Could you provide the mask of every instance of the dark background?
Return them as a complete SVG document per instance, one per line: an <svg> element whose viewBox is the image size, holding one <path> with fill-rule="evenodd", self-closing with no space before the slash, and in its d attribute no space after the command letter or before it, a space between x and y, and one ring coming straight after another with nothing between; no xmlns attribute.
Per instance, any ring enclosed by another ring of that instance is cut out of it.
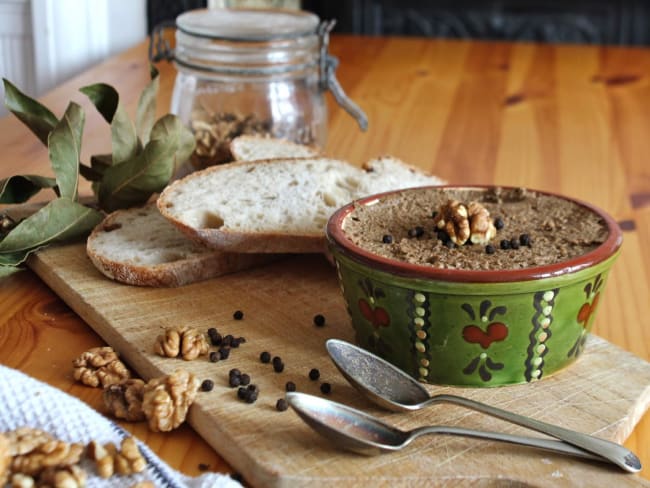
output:
<svg viewBox="0 0 650 488"><path fill-rule="evenodd" d="M521 0L517 1L463 0L432 1L419 0L303 0L303 9L314 12L322 19L337 19L335 32L352 33L368 35L395 35L478 39L623 45L650 45L650 2L641 0L599 1L573 0ZM160 22L173 19L184 10L206 7L206 0L148 0L147 5L149 31Z"/></svg>

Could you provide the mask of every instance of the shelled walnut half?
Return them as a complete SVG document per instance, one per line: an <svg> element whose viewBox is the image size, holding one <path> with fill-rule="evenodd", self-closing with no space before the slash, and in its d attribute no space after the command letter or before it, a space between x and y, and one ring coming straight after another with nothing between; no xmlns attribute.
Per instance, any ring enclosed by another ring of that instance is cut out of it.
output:
<svg viewBox="0 0 650 488"><path fill-rule="evenodd" d="M461 246L468 241L474 244L487 244L496 235L496 231L488 210L484 206L477 202L470 202L467 206L456 200L450 200L437 211L434 223L437 229L445 231L454 244Z"/></svg>
<svg viewBox="0 0 650 488"><path fill-rule="evenodd" d="M154 352L159 355L165 357L181 357L185 360L193 360L208 353L209 347L206 336L199 330L187 327L171 328L166 329L164 334L158 336L154 348Z"/></svg>
<svg viewBox="0 0 650 488"><path fill-rule="evenodd" d="M110 413L117 418L123 419L132 422L137 422L145 419L142 403L144 394L144 380L134 378L122 382L106 386L103 391L103 400L105 405Z"/></svg>
<svg viewBox="0 0 650 488"><path fill-rule="evenodd" d="M124 364L120 361L116 352L110 347L95 347L83 353L73 361L73 375L75 379L86 385L94 387L100 386L104 387L111 384L118 383L131 377L131 373Z"/></svg>
<svg viewBox="0 0 650 488"><path fill-rule="evenodd" d="M171 375L153 379L146 384L144 390L143 409L151 430L156 432L161 431L169 431L178 427L185 419L189 408L195 399L200 383L194 374L181 370L177 370Z"/></svg>

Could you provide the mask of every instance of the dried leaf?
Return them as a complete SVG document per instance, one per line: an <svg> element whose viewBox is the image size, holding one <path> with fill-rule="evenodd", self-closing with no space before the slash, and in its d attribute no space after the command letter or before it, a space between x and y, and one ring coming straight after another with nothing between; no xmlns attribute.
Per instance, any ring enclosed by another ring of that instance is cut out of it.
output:
<svg viewBox="0 0 650 488"><path fill-rule="evenodd" d="M117 108L111 124L112 156L112 165L118 165L133 158L139 154L142 148L141 144L137 136L134 125L122 105L120 104Z"/></svg>
<svg viewBox="0 0 650 488"><path fill-rule="evenodd" d="M81 147L81 141L85 118L84 112L78 104L71 102L62 118L51 132L48 138L48 147L49 157L55 174L59 189L59 194L74 201L77 199L79 176L79 166Z"/></svg>
<svg viewBox="0 0 650 488"><path fill-rule="evenodd" d="M165 141L176 148L173 154L173 159L172 166L174 173L190 156L195 148L195 139L191 131L183 125L179 118L171 114L167 114L159 119L154 126L151 132L151 140L160 140Z"/></svg>
<svg viewBox="0 0 650 488"><path fill-rule="evenodd" d="M112 121L118 106L119 100L119 93L111 86L104 83L98 83L80 88L80 91L86 95L106 121L110 124Z"/></svg>
<svg viewBox="0 0 650 488"><path fill-rule="evenodd" d="M51 111L41 104L23 93L10 82L3 78L5 94L5 106L36 135L43 144L47 145L48 135L58 122L57 118Z"/></svg>
<svg viewBox="0 0 650 488"><path fill-rule="evenodd" d="M17 175L1 180L0 181L0 204L14 204L23 203L27 201L42 189L48 188L52 188L56 186L56 180L52 178L35 175Z"/></svg>
<svg viewBox="0 0 650 488"><path fill-rule="evenodd" d="M145 88L141 94L138 103L136 115L136 122L137 134L142 144L145 144L149 141L150 133L154 124L156 112L156 99L159 87L159 73L155 67L151 64L151 82Z"/></svg>
<svg viewBox="0 0 650 488"><path fill-rule="evenodd" d="M103 215L97 211L66 198L61 197L52 201L32 215L20 222L0 243L0 254L17 255L15 254L31 251L53 242L61 242L85 236L103 219Z"/></svg>
<svg viewBox="0 0 650 488"><path fill-rule="evenodd" d="M119 208L125 208L145 203L153 193L161 191L167 184L172 175L174 156L176 148L170 141L160 140L151 140L140 154L131 160L119 165L115 165L107 169L99 186L98 198L101 208L107 211L112 211Z"/></svg>

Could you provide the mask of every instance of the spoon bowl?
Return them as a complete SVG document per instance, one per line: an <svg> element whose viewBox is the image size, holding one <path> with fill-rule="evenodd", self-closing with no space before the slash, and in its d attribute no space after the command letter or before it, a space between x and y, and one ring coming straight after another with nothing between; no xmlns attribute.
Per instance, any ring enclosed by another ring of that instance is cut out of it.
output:
<svg viewBox="0 0 650 488"><path fill-rule="evenodd" d="M327 350L333 362L347 381L372 402L385 409L396 412L417 410L438 403L451 403L469 408L512 423L549 435L601 457L629 472L639 472L642 467L639 458L631 451L616 443L527 417L459 396L446 394L430 396L421 383L392 364L359 347L338 339L331 339L326 342Z"/></svg>
<svg viewBox="0 0 650 488"><path fill-rule="evenodd" d="M533 447L590 460L605 461L602 457L594 455L586 451L561 441L529 437L448 426L426 426L407 431L403 431L384 422L377 418L348 406L308 394L296 392L290 392L285 395L288 403L304 422L339 448L369 456L403 449L415 439L425 434L442 434L491 440Z"/></svg>

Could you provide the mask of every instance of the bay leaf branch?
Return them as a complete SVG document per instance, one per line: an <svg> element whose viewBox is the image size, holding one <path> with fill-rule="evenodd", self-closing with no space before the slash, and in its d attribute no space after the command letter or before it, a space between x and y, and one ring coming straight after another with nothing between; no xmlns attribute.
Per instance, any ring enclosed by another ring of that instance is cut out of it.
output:
<svg viewBox="0 0 650 488"><path fill-rule="evenodd" d="M3 80L5 95L5 105L17 118L33 132L44 145L47 145L48 136L50 132L58 122L57 117L46 107L34 99L26 95L5 78Z"/></svg>
<svg viewBox="0 0 650 488"><path fill-rule="evenodd" d="M61 119L50 133L48 139L48 149L50 161L55 174L61 196L73 200L77 199L79 179L79 165L81 149L81 141L85 118L84 112L78 104L71 102Z"/></svg>
<svg viewBox="0 0 650 488"><path fill-rule="evenodd" d="M55 187L58 182L53 178L36 175L15 175L0 181L0 204L16 204L23 203L27 201L41 190Z"/></svg>

